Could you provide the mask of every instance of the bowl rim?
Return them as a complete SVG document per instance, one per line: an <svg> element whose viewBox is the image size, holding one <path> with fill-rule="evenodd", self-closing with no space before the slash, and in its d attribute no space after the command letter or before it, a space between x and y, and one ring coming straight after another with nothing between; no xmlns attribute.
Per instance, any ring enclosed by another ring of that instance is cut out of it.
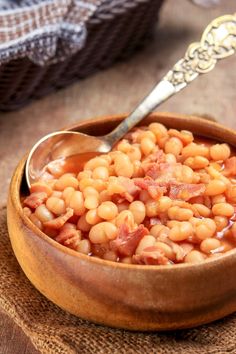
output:
<svg viewBox="0 0 236 354"><path fill-rule="evenodd" d="M236 256L236 247L217 258L208 259L201 263L196 264L184 263L180 263L172 265L151 265L129 264L106 260L81 253L62 245L37 228L23 212L23 209L20 198L20 188L24 172L25 164L28 153L19 161L12 178L9 190L9 197L17 212L24 224L27 228L59 251L67 255L75 257L82 261L91 262L99 266L116 268L121 269L128 269L132 271L144 270L151 272L155 271L166 272L175 272L183 270L188 270L205 268L206 266L211 267L223 263L227 259L231 259ZM196 123L205 125L207 127L214 127L235 136L235 146L236 144L236 132L234 129L228 128L214 121L194 115L180 114L172 112L153 112L146 118L173 117L178 120L191 120ZM79 129L83 128L90 127L96 123L102 124L102 122L117 120L118 123L128 115L127 113L121 113L121 114L101 116L89 119L83 120L73 124L63 129L68 130Z"/></svg>

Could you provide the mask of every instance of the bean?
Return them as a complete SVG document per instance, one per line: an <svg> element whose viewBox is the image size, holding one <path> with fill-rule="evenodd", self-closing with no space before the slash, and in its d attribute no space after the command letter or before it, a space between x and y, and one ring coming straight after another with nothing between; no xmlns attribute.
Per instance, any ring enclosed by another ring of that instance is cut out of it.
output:
<svg viewBox="0 0 236 354"><path fill-rule="evenodd" d="M210 163L210 167L211 166L216 170L219 172L221 172L222 168L222 165L219 163L215 161L211 161Z"/></svg>
<svg viewBox="0 0 236 354"><path fill-rule="evenodd" d="M96 209L91 209L90 211L89 209L85 215L85 219L88 224L93 225L94 225L101 222L102 220L98 215L98 210Z"/></svg>
<svg viewBox="0 0 236 354"><path fill-rule="evenodd" d="M150 154L155 147L155 144L151 139L147 138L143 138L141 141L140 145L142 153L146 156Z"/></svg>
<svg viewBox="0 0 236 354"><path fill-rule="evenodd" d="M112 160L111 156L109 154L108 152L108 154L104 154L102 157L102 159L106 160L108 163L109 164L111 164Z"/></svg>
<svg viewBox="0 0 236 354"><path fill-rule="evenodd" d="M194 143L190 143L182 149L182 156L184 160L188 158L189 157L202 156L208 158L209 156L209 149L207 146L199 144Z"/></svg>
<svg viewBox="0 0 236 354"><path fill-rule="evenodd" d="M164 252L165 256L169 259L173 261L176 257L175 258L175 254L170 246L163 242L156 241L158 242L155 242L154 246L158 248L159 249Z"/></svg>
<svg viewBox="0 0 236 354"><path fill-rule="evenodd" d="M217 203L219 204L215 204L212 208L212 211L214 215L216 215L230 217L234 214L234 208L231 204L227 203Z"/></svg>
<svg viewBox="0 0 236 354"><path fill-rule="evenodd" d="M98 213L99 217L100 217L106 220L110 220L116 217L118 213L118 209L115 203L114 203L110 201L105 201L107 202L102 202L98 208Z"/></svg>
<svg viewBox="0 0 236 354"><path fill-rule="evenodd" d="M69 205L70 200L75 191L76 190L72 187L69 187L65 188L65 189L62 194L62 198L64 199L66 207L70 206Z"/></svg>
<svg viewBox="0 0 236 354"><path fill-rule="evenodd" d="M181 167L176 169L175 171L175 175L177 180L183 183L193 183L194 173L193 171L190 167L183 165Z"/></svg>
<svg viewBox="0 0 236 354"><path fill-rule="evenodd" d="M84 214L85 210L84 203L84 198L82 192L78 191L75 191L72 195L69 201L69 205L68 206L74 210L74 214L79 216L83 214Z"/></svg>
<svg viewBox="0 0 236 354"><path fill-rule="evenodd" d="M215 216L214 219L216 226L216 231L219 232L223 230L223 229L227 227L228 223L228 218L224 216Z"/></svg>
<svg viewBox="0 0 236 354"><path fill-rule="evenodd" d="M121 263L128 264L132 264L132 258L130 257L125 257L121 259Z"/></svg>
<svg viewBox="0 0 236 354"><path fill-rule="evenodd" d="M114 165L115 171L117 176L121 176L131 178L131 177L133 174L134 170L133 165L130 160L129 157L122 153L121 154L116 156Z"/></svg>
<svg viewBox="0 0 236 354"><path fill-rule="evenodd" d="M92 227L89 233L89 238L92 243L99 243L97 244L105 243L116 238L117 236L117 228L114 224L107 222L102 222L92 226Z"/></svg>
<svg viewBox="0 0 236 354"><path fill-rule="evenodd" d="M189 209L183 208L181 208L177 206L173 206L168 209L168 217L173 220L184 221L188 221L192 216L193 218L193 211Z"/></svg>
<svg viewBox="0 0 236 354"><path fill-rule="evenodd" d="M129 205L129 209L132 213L133 214L135 223L139 224L142 223L146 215L146 209L144 203L140 201L134 201Z"/></svg>
<svg viewBox="0 0 236 354"><path fill-rule="evenodd" d="M92 177L94 179L98 179L107 180L109 176L109 172L107 167L103 166L99 166L97 167L93 170Z"/></svg>
<svg viewBox="0 0 236 354"><path fill-rule="evenodd" d="M212 204L213 205L220 203L224 203L226 202L226 198L224 194L221 194L214 196L211 198Z"/></svg>
<svg viewBox="0 0 236 354"><path fill-rule="evenodd" d="M110 261L116 262L117 260L117 254L113 251L108 251L103 255L103 259Z"/></svg>
<svg viewBox="0 0 236 354"><path fill-rule="evenodd" d="M212 159L217 161L219 160L223 160L223 161L230 157L231 152L228 144L216 144L210 147L210 155Z"/></svg>
<svg viewBox="0 0 236 354"><path fill-rule="evenodd" d="M181 152L183 148L183 144L180 139L175 137L171 137L165 144L164 150L166 154L171 153L176 156L180 155Z"/></svg>
<svg viewBox="0 0 236 354"><path fill-rule="evenodd" d="M43 182L36 182L32 184L30 188L30 193L45 192L49 197L52 193L52 189L47 183Z"/></svg>
<svg viewBox="0 0 236 354"><path fill-rule="evenodd" d="M180 222L178 226L173 226L175 227L171 228L169 235L170 240L175 241L177 242L186 240L189 237L193 234L193 228L190 222Z"/></svg>
<svg viewBox="0 0 236 354"><path fill-rule="evenodd" d="M207 254L209 254L215 249L219 248L221 246L221 242L217 239L213 238L209 238L204 240L203 240L200 245L200 247L201 251Z"/></svg>
<svg viewBox="0 0 236 354"><path fill-rule="evenodd" d="M154 245L156 241L155 237L154 237L151 235L145 235L141 240L138 245L136 249L135 254L138 255L142 253L145 248L150 247Z"/></svg>
<svg viewBox="0 0 236 354"><path fill-rule="evenodd" d="M78 181L79 181L85 178L91 178L92 176L92 171L90 170L86 170L79 172L77 176Z"/></svg>
<svg viewBox="0 0 236 354"><path fill-rule="evenodd" d="M91 245L89 240L85 239L84 239L80 241L77 247L77 251L83 254L84 254L88 255L91 251Z"/></svg>
<svg viewBox="0 0 236 354"><path fill-rule="evenodd" d="M161 224L157 224L157 225L152 226L150 230L150 234L156 238L162 235L164 235L168 236L170 231L169 227L167 227Z"/></svg>
<svg viewBox="0 0 236 354"><path fill-rule="evenodd" d="M192 132L185 130L177 131L179 130L173 129L169 129L168 133L170 137L171 136L178 137L182 142L185 145L187 145L191 143L194 139Z"/></svg>
<svg viewBox="0 0 236 354"><path fill-rule="evenodd" d="M127 153L128 158L129 156L130 161L132 161L133 162L138 160L139 162L141 159L142 155L140 150L139 147L135 146L131 146L130 150Z"/></svg>
<svg viewBox="0 0 236 354"><path fill-rule="evenodd" d="M110 196L112 196L114 194L121 194L125 192L125 188L119 183L117 179L113 180L111 180L108 182L107 191Z"/></svg>
<svg viewBox="0 0 236 354"><path fill-rule="evenodd" d="M202 240L213 237L216 231L216 226L215 221L209 218L204 218L206 219L201 220L196 224L195 229L195 233L196 237L200 240Z"/></svg>
<svg viewBox="0 0 236 354"><path fill-rule="evenodd" d="M201 169L200 173L198 170L198 174L200 178L199 182L201 183L205 183L206 184L210 182L211 180L211 176L204 170L202 171Z"/></svg>
<svg viewBox="0 0 236 354"><path fill-rule="evenodd" d="M143 177L144 175L144 170L143 170L141 161L137 160L135 161L133 161L133 173L132 177Z"/></svg>
<svg viewBox="0 0 236 354"><path fill-rule="evenodd" d="M94 195L89 195L85 198L84 203L84 207L87 209L93 209L97 208L99 204L99 200L98 196Z"/></svg>
<svg viewBox="0 0 236 354"><path fill-rule="evenodd" d="M86 220L86 214L83 214L79 219L77 224L77 228L82 231L87 232L90 230L91 226L91 224L89 224Z"/></svg>
<svg viewBox="0 0 236 354"><path fill-rule="evenodd" d="M31 209L27 207L24 207L23 210L24 215L28 217L29 218L32 213Z"/></svg>
<svg viewBox="0 0 236 354"><path fill-rule="evenodd" d="M122 139L118 144L117 146L117 150L122 152L126 154L129 150L130 152L130 150L132 146L126 139Z"/></svg>
<svg viewBox="0 0 236 354"><path fill-rule="evenodd" d="M91 178L82 178L79 182L79 190L82 191L87 187L90 186L94 187L94 180Z"/></svg>
<svg viewBox="0 0 236 354"><path fill-rule="evenodd" d="M165 136L167 135L167 131L166 127L162 124L158 123L151 123L148 128L151 129L149 130L155 134L156 138L161 138L159 137Z"/></svg>
<svg viewBox="0 0 236 354"><path fill-rule="evenodd" d="M117 215L116 220L116 226L119 227L125 223L130 226L131 230L133 228L135 223L134 222L134 217L131 211L129 210L123 210Z"/></svg>
<svg viewBox="0 0 236 354"><path fill-rule="evenodd" d="M225 182L225 184L228 184L229 180L224 176L222 175L220 171L219 171L214 167L211 165L207 167L206 166L206 170L212 179L219 179Z"/></svg>
<svg viewBox="0 0 236 354"><path fill-rule="evenodd" d="M61 198L63 193L60 191L53 191L51 195L51 197Z"/></svg>
<svg viewBox="0 0 236 354"><path fill-rule="evenodd" d="M107 188L107 181L106 181L102 179L95 179L92 184L93 186L99 193Z"/></svg>
<svg viewBox="0 0 236 354"><path fill-rule="evenodd" d="M211 210L204 205L202 204L198 204L197 203L193 204L193 207L196 208L197 212L201 215L199 216L205 217L209 217L211 213Z"/></svg>
<svg viewBox="0 0 236 354"><path fill-rule="evenodd" d="M83 195L85 198L92 195L98 197L99 197L99 193L98 192L94 187L88 186L89 187L85 187L83 191Z"/></svg>
<svg viewBox="0 0 236 354"><path fill-rule="evenodd" d="M195 170L196 169L202 169L209 165L209 161L206 157L200 156L197 156L193 157L189 157L184 161L184 165L186 165Z"/></svg>
<svg viewBox="0 0 236 354"><path fill-rule="evenodd" d="M184 253L185 256L190 252L192 251L194 247L192 243L191 245L189 242L181 242L181 244L179 244L182 249L183 249Z"/></svg>
<svg viewBox="0 0 236 354"><path fill-rule="evenodd" d="M101 157L95 157L91 159L84 165L84 170L89 170L93 171L95 168L100 167L107 167L109 166L109 162L108 162L107 158Z"/></svg>
<svg viewBox="0 0 236 354"><path fill-rule="evenodd" d="M145 130L147 131L142 132L140 136L141 140L140 138L140 143L142 139L146 138L152 140L155 144L156 142L156 137L154 133L150 130Z"/></svg>
<svg viewBox="0 0 236 354"><path fill-rule="evenodd" d="M205 258L203 254L203 253L200 252L196 250L193 250L187 254L184 260L184 262L188 263L197 264L203 262Z"/></svg>
<svg viewBox="0 0 236 354"><path fill-rule="evenodd" d="M36 225L41 231L43 228L43 227L42 223L35 214L32 213L29 217L29 218L34 225L35 223L35 227Z"/></svg>
<svg viewBox="0 0 236 354"><path fill-rule="evenodd" d="M74 187L72 188L77 189L79 185L77 178L72 175L68 173L67 173L63 175L56 181L55 186L54 186L56 190L63 191L65 188L70 187Z"/></svg>
<svg viewBox="0 0 236 354"><path fill-rule="evenodd" d="M153 217L157 216L159 211L158 206L158 202L153 200L148 200L146 203L146 215L149 217Z"/></svg>
<svg viewBox="0 0 236 354"><path fill-rule="evenodd" d="M166 154L165 159L167 163L171 164L175 164L177 162L176 159L175 155L171 153L167 153L169 154Z"/></svg>
<svg viewBox="0 0 236 354"><path fill-rule="evenodd" d="M100 192L99 199L101 203L106 201L110 201L111 200L111 196L109 194L107 190L104 190Z"/></svg>
<svg viewBox="0 0 236 354"><path fill-rule="evenodd" d="M226 184L222 181L217 179L214 179L210 181L206 187L205 194L206 195L211 196L215 196L219 194L221 194L225 192L227 187L226 188Z"/></svg>
<svg viewBox="0 0 236 354"><path fill-rule="evenodd" d="M35 212L35 216L43 223L47 221L52 220L54 217L52 213L48 209L45 204L42 204L36 208Z"/></svg>
<svg viewBox="0 0 236 354"><path fill-rule="evenodd" d="M168 197L166 196L162 196L158 201L158 209L160 213L164 213L165 212L170 208L172 204L172 200Z"/></svg>
<svg viewBox="0 0 236 354"><path fill-rule="evenodd" d="M66 206L64 200L56 197L49 197L46 202L46 206L48 210L57 215L59 215L64 214L66 210Z"/></svg>
<svg viewBox="0 0 236 354"><path fill-rule="evenodd" d="M174 226L178 226L180 222L181 221L173 220L168 220L167 223L168 228L173 228Z"/></svg>

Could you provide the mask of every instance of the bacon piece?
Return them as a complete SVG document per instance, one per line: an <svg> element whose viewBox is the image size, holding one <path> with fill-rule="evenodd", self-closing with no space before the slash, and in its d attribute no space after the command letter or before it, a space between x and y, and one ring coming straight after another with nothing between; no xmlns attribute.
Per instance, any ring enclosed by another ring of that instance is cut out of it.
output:
<svg viewBox="0 0 236 354"><path fill-rule="evenodd" d="M140 135L144 130L145 129L135 128L133 129L124 136L124 139L126 139L133 143L137 143L139 140Z"/></svg>
<svg viewBox="0 0 236 354"><path fill-rule="evenodd" d="M185 250L178 244L174 242L168 238L168 234L166 234L162 233L161 235L157 237L157 240L161 242L165 243L169 246L170 246L175 255L176 261L182 261L184 258L186 254Z"/></svg>
<svg viewBox="0 0 236 354"><path fill-rule="evenodd" d="M171 199L181 199L186 201L194 197L203 195L205 191L206 188L204 184L196 184L178 183L170 183L170 187L169 196Z"/></svg>
<svg viewBox="0 0 236 354"><path fill-rule="evenodd" d="M163 151L162 150L158 150L150 155L144 159L142 163L142 167L144 171L146 176L150 176L151 178L156 179L160 174L160 165L164 163L165 161L165 155Z"/></svg>
<svg viewBox="0 0 236 354"><path fill-rule="evenodd" d="M33 209L35 209L39 206L45 202L48 196L47 193L43 192L37 192L30 194L24 201L24 205L25 205Z"/></svg>
<svg viewBox="0 0 236 354"><path fill-rule="evenodd" d="M144 177L146 178L138 178L134 179L134 184L144 190L147 190L152 199L159 199L163 194L167 192L167 187L161 183L157 182L152 179L148 177Z"/></svg>
<svg viewBox="0 0 236 354"><path fill-rule="evenodd" d="M142 224L137 227L134 231L130 231L130 230L127 224L125 224L127 223L123 224L119 227L118 232L117 238L110 243L111 247L114 251L117 251L120 255L125 256L132 256L134 253L140 241L145 235L149 234L149 233L148 229L143 226Z"/></svg>
<svg viewBox="0 0 236 354"><path fill-rule="evenodd" d="M153 165L150 169L146 174L153 176L157 181L158 178L158 182L164 182L166 183L171 181L175 181L176 179L175 175L176 169L181 167L181 164L179 163L171 163L163 162L165 163L161 163L157 166Z"/></svg>
<svg viewBox="0 0 236 354"><path fill-rule="evenodd" d="M145 158L143 160L144 166L147 163L154 163L154 162L158 164L166 162L165 161L165 155L163 151L164 150L157 150L153 152L153 153L149 155Z"/></svg>
<svg viewBox="0 0 236 354"><path fill-rule="evenodd" d="M151 163L146 165L144 165L143 168L145 172L145 175L155 180L156 179L157 179L160 174L160 169L159 164L155 163Z"/></svg>
<svg viewBox="0 0 236 354"><path fill-rule="evenodd" d="M49 227L55 229L59 229L73 216L74 212L72 208L67 208L65 214L61 215L54 219L46 222L44 224L45 227Z"/></svg>
<svg viewBox="0 0 236 354"><path fill-rule="evenodd" d="M233 157L226 159L224 163L224 167L223 174L226 176L235 176L236 174L236 156L233 156Z"/></svg>
<svg viewBox="0 0 236 354"><path fill-rule="evenodd" d="M58 236L56 236L55 240L61 244L62 244L72 249L77 249L80 241L81 241L81 231L77 230L72 227L63 227Z"/></svg>
<svg viewBox="0 0 236 354"><path fill-rule="evenodd" d="M113 184L113 187L109 186L108 192L112 197L112 201L119 204L126 200L131 203L136 197L138 194L140 190L135 184L133 180L126 177L119 176Z"/></svg>
<svg viewBox="0 0 236 354"><path fill-rule="evenodd" d="M44 182L39 182L41 181L37 182L36 182L32 184L30 188L30 192L31 194L34 193L45 192L49 197L52 193L52 188L49 186L50 185Z"/></svg>
<svg viewBox="0 0 236 354"><path fill-rule="evenodd" d="M118 176L118 182L124 187L125 191L124 193L121 193L121 196L129 202L131 203L135 198L140 190L141 189L137 187L139 186L136 186L133 180L129 178L120 176L119 178Z"/></svg>
<svg viewBox="0 0 236 354"><path fill-rule="evenodd" d="M150 246L152 247L148 247L143 250L140 255L134 255L133 258L134 262L139 264L154 265L165 265L170 263L168 259L164 254L164 252L157 247L155 246Z"/></svg>

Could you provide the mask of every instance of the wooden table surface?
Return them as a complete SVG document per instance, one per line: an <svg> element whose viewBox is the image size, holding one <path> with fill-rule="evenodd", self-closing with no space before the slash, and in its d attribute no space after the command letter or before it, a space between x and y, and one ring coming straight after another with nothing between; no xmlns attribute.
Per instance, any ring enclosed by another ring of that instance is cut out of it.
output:
<svg viewBox="0 0 236 354"><path fill-rule="evenodd" d="M51 95L16 112L0 114L0 205L6 204L7 190L11 175L17 162L36 140L47 133L73 123L81 119L107 114L126 112L130 111L151 88L182 55L190 42L199 40L203 29L214 18L221 15L236 12L236 0L221 0L221 4L216 8L205 10L199 8L191 4L186 0L178 1L178 6L176 0L167 0L163 7L161 14L161 20L152 40L143 51L138 53L126 62L120 63L105 71L99 73L66 89ZM227 126L236 127L236 55L219 63L214 71L201 77L190 85L190 87L161 106L159 110L212 116ZM0 311L0 354L33 354L38 353L24 333L4 313Z"/></svg>

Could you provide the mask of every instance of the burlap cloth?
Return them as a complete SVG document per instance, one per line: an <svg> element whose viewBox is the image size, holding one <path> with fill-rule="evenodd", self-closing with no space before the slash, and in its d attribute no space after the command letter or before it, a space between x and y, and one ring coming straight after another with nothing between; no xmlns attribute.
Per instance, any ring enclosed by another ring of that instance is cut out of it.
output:
<svg viewBox="0 0 236 354"><path fill-rule="evenodd" d="M177 354L182 353L193 354L215 354L236 353L236 314L230 316L217 322L194 329L163 333L142 333L117 330L93 324L70 315L49 301L34 288L21 270L13 254L8 235L6 221L6 208L2 207L0 212L0 305L5 311L23 330L29 336L35 347L45 354L56 353L64 354L75 353L95 353L118 354L138 353Z"/></svg>

